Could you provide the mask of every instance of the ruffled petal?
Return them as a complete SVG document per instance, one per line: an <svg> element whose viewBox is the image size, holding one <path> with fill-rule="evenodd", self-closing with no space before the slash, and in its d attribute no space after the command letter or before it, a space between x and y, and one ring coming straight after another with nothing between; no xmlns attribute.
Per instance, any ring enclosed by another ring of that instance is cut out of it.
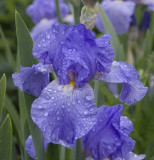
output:
<svg viewBox="0 0 154 160"><path fill-rule="evenodd" d="M38 66L39 65L40 65L39 63L38 65L34 65L31 67L20 67L20 73L16 73L12 74L13 81L16 86L23 92L34 95L34 96L38 97L40 94L43 88L45 88L49 83L49 77L48 73L43 74L45 73L39 71Z"/></svg>
<svg viewBox="0 0 154 160"><path fill-rule="evenodd" d="M52 19L50 20L46 19L42 19L44 20L40 20L42 21L40 22L34 26L34 27L31 32L31 36L33 40L34 42L38 36L49 29L49 27L50 29L52 25L56 25L59 24L58 19Z"/></svg>
<svg viewBox="0 0 154 160"><path fill-rule="evenodd" d="M131 81L127 83L124 83L120 96L120 101L124 102L128 105L129 105L141 100L146 94L148 89L148 87L144 87L143 83L138 80L134 80L136 81Z"/></svg>
<svg viewBox="0 0 154 160"><path fill-rule="evenodd" d="M93 102L94 96L92 88L87 84L82 88L74 88L73 84L67 85L59 85L57 80L55 80L50 83L42 92L39 98L34 101L32 105L31 114L31 116L33 120L41 130L43 132L44 138L48 140L48 142L51 142L56 144L60 144L65 146L71 148L74 146L77 139L83 136L92 128L96 121L97 108L95 108L95 103Z"/></svg>
<svg viewBox="0 0 154 160"><path fill-rule="evenodd" d="M133 150L135 143L130 137L121 130L120 123L120 119L122 112L122 105L117 105L112 107L102 106L99 110L97 116L97 121L93 128L89 131L87 135L84 136L83 141L84 149L86 156L91 155L95 159L106 159L104 158L114 159L118 157L122 157L125 158L128 153L132 150Z"/></svg>
<svg viewBox="0 0 154 160"><path fill-rule="evenodd" d="M114 160L143 160L145 157L145 155L141 154L142 155L138 155L132 152L128 152L130 153L128 154L126 159L121 158L117 158Z"/></svg>
<svg viewBox="0 0 154 160"><path fill-rule="evenodd" d="M120 98L121 101L126 103L127 104L132 104L136 102L141 100L145 95L147 92L148 88L143 85L139 80L139 75L135 68L129 64L125 62L118 62L114 61L112 64L111 71L107 74L102 73L102 75L96 79L101 80L102 80L106 82L113 83L124 83L123 88L121 93Z"/></svg>
<svg viewBox="0 0 154 160"><path fill-rule="evenodd" d="M121 116L120 119L120 127L123 133L127 134L128 135L132 132L134 127L133 128L133 123L125 116Z"/></svg>
<svg viewBox="0 0 154 160"><path fill-rule="evenodd" d="M34 147L32 139L32 136L29 136L26 141L25 144L25 148L30 157L34 158L35 160L36 158L36 156ZM44 141L44 148L46 151L48 144L48 143L45 139Z"/></svg>
<svg viewBox="0 0 154 160"><path fill-rule="evenodd" d="M95 58L97 47L96 43L95 42L95 38L91 31L86 29L86 28L83 24L79 24L75 26L74 26L72 31L64 42L62 49L63 57L64 55L63 62L63 66L56 66L57 62L60 57L60 55L55 58L55 65L54 65L56 69L54 70L58 70L58 77L65 77L67 74L68 72L68 75L72 74L72 71L77 74L75 75L76 83L75 81L76 86L81 87L83 87L87 81L88 81L92 80L95 74L96 68L95 62ZM69 77L70 79L73 77ZM71 45L70 43L71 41Z"/></svg>
<svg viewBox="0 0 154 160"><path fill-rule="evenodd" d="M96 70L96 56L98 47L97 46L95 41L95 37L91 31L87 29L86 29L85 25L81 24L79 24L71 27L69 27L65 25L54 26L50 29L45 32L37 38L34 44L33 50L33 54L35 58L38 58L41 63L46 64L53 64L53 67L55 72L58 77L60 85L61 84L69 84L71 80L72 81L75 81L75 85L78 87L82 87L88 82L92 80L95 74Z"/></svg>
<svg viewBox="0 0 154 160"><path fill-rule="evenodd" d="M53 66L50 64L43 64L39 63L35 66L35 70L37 70L39 72L43 73L43 74L55 72L53 70Z"/></svg>
<svg viewBox="0 0 154 160"><path fill-rule="evenodd" d="M71 30L67 25L62 24L62 25L58 26L60 25L55 26L57 25L52 26L50 29L43 33L39 36L37 38L34 42L33 49L33 53L34 57L39 59L40 62L47 64L52 64L55 56L56 55L60 52L63 45L63 40L65 40L66 39L68 35ZM62 60L62 57L61 58Z"/></svg>
<svg viewBox="0 0 154 160"><path fill-rule="evenodd" d="M105 11L113 26L118 34L122 34L128 32L129 27L132 19L131 18L132 14L133 16L135 5L135 3L130 1L123 1L118 0L114 1L103 1L101 5L104 10ZM105 32L105 30L103 26L101 20L99 15L96 21L96 25L98 29L102 32Z"/></svg>
<svg viewBox="0 0 154 160"><path fill-rule="evenodd" d="M97 62L97 67L96 69L98 72L109 73L109 71L110 71L114 56L114 51L111 45L110 44L111 35L109 34L105 34L105 35L98 38L96 38L96 43L98 47L97 57L96 64Z"/></svg>

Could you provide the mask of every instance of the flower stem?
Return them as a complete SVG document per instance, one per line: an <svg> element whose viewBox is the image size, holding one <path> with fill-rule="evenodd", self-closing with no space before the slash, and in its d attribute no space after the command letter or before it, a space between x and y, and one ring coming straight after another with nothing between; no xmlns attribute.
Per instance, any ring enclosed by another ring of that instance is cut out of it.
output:
<svg viewBox="0 0 154 160"><path fill-rule="evenodd" d="M99 85L99 81L97 80L95 80L94 91L95 99L94 100L96 104L97 107L98 99L98 95Z"/></svg>
<svg viewBox="0 0 154 160"><path fill-rule="evenodd" d="M56 10L59 22L62 23L61 15L59 5L59 0L55 0L56 6Z"/></svg>
<svg viewBox="0 0 154 160"><path fill-rule="evenodd" d="M77 6L73 5L74 17L74 24L76 24L80 23L80 4L77 8Z"/></svg>

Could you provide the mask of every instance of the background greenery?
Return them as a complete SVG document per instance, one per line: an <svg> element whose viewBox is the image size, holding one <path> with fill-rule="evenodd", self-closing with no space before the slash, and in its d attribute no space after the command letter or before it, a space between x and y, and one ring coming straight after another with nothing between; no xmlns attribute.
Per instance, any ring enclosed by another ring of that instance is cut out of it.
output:
<svg viewBox="0 0 154 160"><path fill-rule="evenodd" d="M0 159L5 160L18 160L22 159L26 160L30 159L24 149L24 143L30 132L35 138L35 145L37 148L39 160L43 160L42 156L45 154L40 152L42 152L41 145L37 144L37 140L41 138L41 134L35 134L39 132L37 127L31 122L30 113L30 104L32 101L33 97L22 93L13 85L12 78L12 73L19 69L20 65L27 66L33 64L25 55L31 55L32 42L27 29L26 25L30 31L33 25L33 24L30 18L25 14L26 7L33 1L27 0L1 0L0 5L0 79L1 77L0 86ZM112 40L111 42L115 50L116 59L124 60L134 65L138 70L140 74L142 83L149 87L149 91L142 101L138 102L136 105L124 106L123 114L129 117L133 122L134 126L134 130L131 136L136 142L136 146L134 152L138 154L146 154L146 160L154 160L154 79L152 83L150 76L154 75L154 34L152 34L154 26L154 13L152 13L152 20L150 29L146 31L138 31L139 35L135 38L136 30L132 27L128 34L117 36L115 33L113 28L108 20L105 16L104 12L99 7L99 13L103 16L102 21L104 21L106 25L105 27L112 36ZM65 160L77 159L81 160L84 158L78 156L82 150L80 146L80 142L79 140L76 151L71 151L63 147L57 146L59 145L50 144L47 150L46 157L47 160L59 160L67 159ZM95 95L98 91L98 106L103 104L108 105L114 105L120 103L110 91L107 84L101 82L96 84L95 85ZM143 16L143 7L140 7L135 11L138 18L138 23L140 22ZM96 37L101 35L95 27ZM15 8L21 16L16 13L16 16L15 15ZM119 91L121 87L120 84L118 87ZM95 82L91 82L93 87ZM15 25L15 17L16 17L16 28ZM17 46L17 39L18 37L18 49ZM25 39L29 40L26 43ZM17 31L17 37L16 35L16 29Z"/></svg>

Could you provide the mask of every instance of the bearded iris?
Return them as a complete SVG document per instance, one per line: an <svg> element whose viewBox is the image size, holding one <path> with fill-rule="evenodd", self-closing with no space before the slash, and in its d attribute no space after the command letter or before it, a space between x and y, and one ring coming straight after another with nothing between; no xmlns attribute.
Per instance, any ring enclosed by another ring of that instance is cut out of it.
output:
<svg viewBox="0 0 154 160"><path fill-rule="evenodd" d="M102 7L106 13L112 24L115 30L118 34L123 34L127 32L128 32L130 26L135 24L136 25L135 9L136 5L140 4L148 6L148 9L154 11L154 1L152 0L116 0L104 0L101 4ZM101 21L100 16L98 16L96 21L96 25L100 32L105 32L105 30ZM151 22L149 21L150 22L146 22L146 24ZM112 9L112 13L111 11Z"/></svg>
<svg viewBox="0 0 154 160"><path fill-rule="evenodd" d="M50 26L54 25L55 24L59 24L58 19L58 17L56 9L56 5L55 0L34 0L32 4L27 7L27 13L31 18L34 23L35 23L35 27L33 29L31 33L33 40L37 38L37 36L45 31L50 28ZM63 19L69 14L70 10L69 6L62 0L59 0L59 6L61 14L61 18Z"/></svg>
<svg viewBox="0 0 154 160"><path fill-rule="evenodd" d="M79 24L71 27L64 25L53 26L48 30L42 34L34 41L33 52L34 57L39 60L39 67L25 68L21 68L21 72L13 74L14 84L20 88L24 92L37 96L37 99L33 102L31 110L31 116L33 120L41 130L43 133L45 141L45 145L50 142L63 145L69 148L73 148L77 139L82 137L90 131L96 122L96 117L98 110L95 106L93 89L91 87L88 83L93 79L101 80L113 83L124 83L124 85L121 94L120 100L125 102L127 104L131 104L142 99L148 90L139 80L139 76L134 67L124 62L113 62L114 52L112 47L110 44L110 35L108 34L95 39L93 33L82 24ZM58 78L50 83L49 81L49 73L55 72ZM40 86L38 94L34 94L38 89L39 85ZM43 76L36 77L38 73ZM44 78L46 78L47 83L44 83ZM37 85L33 84L37 81Z"/></svg>

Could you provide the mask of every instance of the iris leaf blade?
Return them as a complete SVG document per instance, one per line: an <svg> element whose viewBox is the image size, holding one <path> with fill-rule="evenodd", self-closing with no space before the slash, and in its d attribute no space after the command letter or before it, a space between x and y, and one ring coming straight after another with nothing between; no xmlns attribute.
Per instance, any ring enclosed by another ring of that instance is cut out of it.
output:
<svg viewBox="0 0 154 160"><path fill-rule="evenodd" d="M5 97L6 87L6 79L5 74L4 74L1 79L0 82L0 118L1 120L1 115L3 107Z"/></svg>
<svg viewBox="0 0 154 160"><path fill-rule="evenodd" d="M26 67L31 67L36 61L32 55L32 52L33 42L26 25L18 13L16 12L15 16L16 24L17 41L18 45L18 68L20 65ZM31 118L30 109L31 111L31 105L35 98L33 96L26 94L24 94L24 98L25 102L26 110L29 126L30 132L32 136L37 159L40 160L45 160L44 145L43 141L43 137L42 133L39 128L35 125ZM18 69L19 71L19 68Z"/></svg>
<svg viewBox="0 0 154 160"><path fill-rule="evenodd" d="M12 127L11 120L9 115L7 115L7 116L3 122L3 123L0 128L0 147L1 145L0 150L0 159L3 160L11 160L12 152Z"/></svg>
<svg viewBox="0 0 154 160"><path fill-rule="evenodd" d="M0 34L2 38L2 40L4 44L6 51L6 53L7 59L9 63L12 67L15 72L15 69L16 65L15 60L11 51L8 44L5 36L1 27L0 25Z"/></svg>
<svg viewBox="0 0 154 160"><path fill-rule="evenodd" d="M113 27L109 19L101 6L100 3L97 3L98 7L98 12L100 16L102 22L106 32L107 32L111 34L111 44L114 49L115 56L115 60L119 61L124 60L125 60L125 56L124 54L122 45L121 45L117 35L114 28Z"/></svg>

